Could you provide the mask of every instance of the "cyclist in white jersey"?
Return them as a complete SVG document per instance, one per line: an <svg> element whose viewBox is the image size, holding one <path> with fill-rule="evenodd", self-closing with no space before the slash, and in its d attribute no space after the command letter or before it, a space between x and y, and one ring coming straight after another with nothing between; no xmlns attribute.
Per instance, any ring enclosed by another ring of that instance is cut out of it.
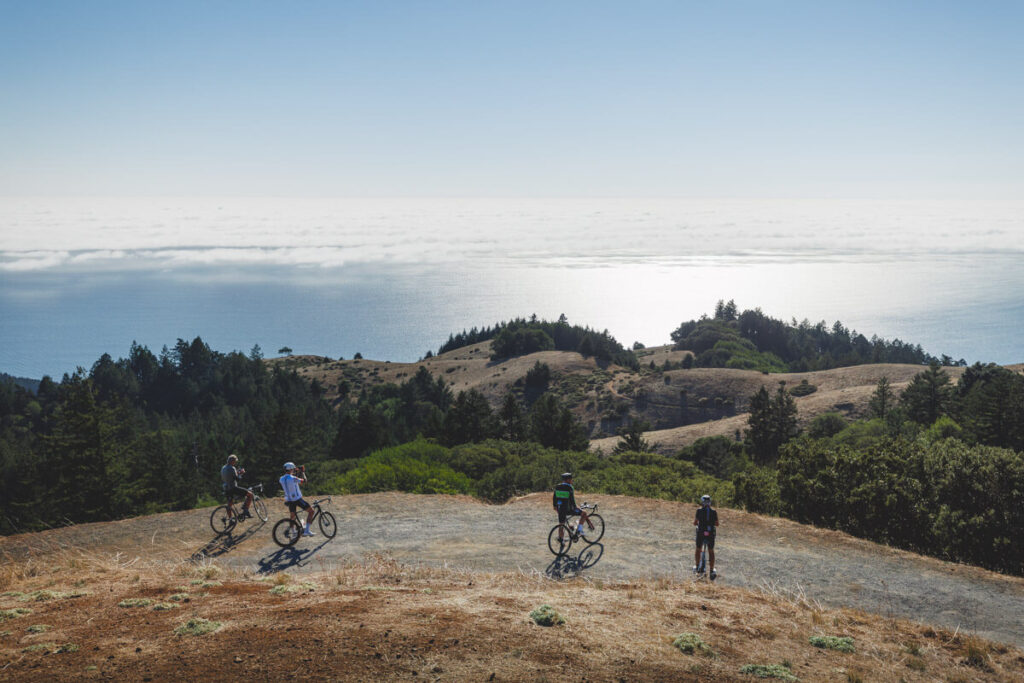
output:
<svg viewBox="0 0 1024 683"><path fill-rule="evenodd" d="M313 536L314 534L311 529L311 524L314 512L311 506L303 499L299 484L307 483L304 474L304 467L297 467L292 461L284 464L285 475L278 479L284 491L286 504L290 511L291 520L297 520L296 508L307 510L307 519L303 536ZM294 472L300 473L297 477Z"/></svg>

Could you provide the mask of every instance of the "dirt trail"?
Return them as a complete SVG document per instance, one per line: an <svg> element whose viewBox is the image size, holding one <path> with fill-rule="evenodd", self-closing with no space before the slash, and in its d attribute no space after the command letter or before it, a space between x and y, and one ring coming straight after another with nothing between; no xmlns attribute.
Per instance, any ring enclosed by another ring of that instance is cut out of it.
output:
<svg viewBox="0 0 1024 683"><path fill-rule="evenodd" d="M548 494L533 494L497 507L470 498L386 493L335 497L329 507L337 517L340 529L336 539L304 538L293 548L281 550L270 540L271 525L286 513L280 501L270 501L270 523L245 522L229 540L215 539L208 525L209 509L169 513L109 523L85 525L0 539L0 557L15 557L78 548L145 556L172 562L211 558L225 565L259 572L329 570L337 563L372 553L387 553L401 562L493 572L522 571L562 576L575 573L572 566L555 565L545 539L555 520ZM717 552L721 581L734 585L800 595L828 606L846 606L970 632L1024 648L1024 580L887 548L831 531L737 511L722 510ZM579 573L593 581L687 576L692 562L692 505L616 496L595 496L607 525L606 537L583 558L589 565Z"/></svg>

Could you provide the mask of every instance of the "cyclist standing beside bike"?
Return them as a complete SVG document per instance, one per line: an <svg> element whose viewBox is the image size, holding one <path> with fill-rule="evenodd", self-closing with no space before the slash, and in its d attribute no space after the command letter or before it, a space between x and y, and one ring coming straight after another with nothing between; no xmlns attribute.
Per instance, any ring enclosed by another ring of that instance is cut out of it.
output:
<svg viewBox="0 0 1024 683"><path fill-rule="evenodd" d="M236 455L232 454L228 456L226 464L221 468L222 488L230 504L234 497L240 497L245 499L242 511L242 518L247 519L252 517L249 508L253 501L253 495L249 490L240 486L239 483L246 470L235 467L239 461Z"/></svg>
<svg viewBox="0 0 1024 683"><path fill-rule="evenodd" d="M573 476L571 472L561 474L562 482L556 485L553 496L553 507L557 511L560 524L565 524L567 517L577 514L580 518L580 526L586 523L591 531L594 527L587 515L575 502L572 481ZM559 528L558 537L560 541L563 537L563 530Z"/></svg>
<svg viewBox="0 0 1024 683"><path fill-rule="evenodd" d="M696 545L693 571L696 573L700 564L701 547L706 543L708 551L709 575L713 580L716 576L715 565L715 554L714 550L716 534L716 529L719 524L718 512L711 507L711 497L704 494L701 498L701 507L697 509L693 523L696 527Z"/></svg>
<svg viewBox="0 0 1024 683"><path fill-rule="evenodd" d="M304 467L297 467L292 461L284 464L285 475L278 479L284 491L286 504L289 508L291 519L297 521L296 508L307 510L307 518L304 531L302 535L308 537L315 536L311 529L311 523L314 515L314 511L310 504L303 499L299 484L305 484ZM294 472L299 472L299 476L295 476Z"/></svg>

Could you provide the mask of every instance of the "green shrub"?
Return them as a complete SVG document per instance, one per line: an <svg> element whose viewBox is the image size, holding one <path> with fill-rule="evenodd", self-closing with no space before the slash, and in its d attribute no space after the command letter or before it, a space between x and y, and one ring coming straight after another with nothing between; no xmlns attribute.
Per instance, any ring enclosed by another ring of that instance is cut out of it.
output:
<svg viewBox="0 0 1024 683"><path fill-rule="evenodd" d="M118 607L126 608L145 607L152 604L153 600L146 598L127 598L118 603Z"/></svg>
<svg viewBox="0 0 1024 683"><path fill-rule="evenodd" d="M847 653L853 653L855 650L853 638L842 636L811 636L809 639L810 644L816 647L834 650Z"/></svg>
<svg viewBox="0 0 1024 683"><path fill-rule="evenodd" d="M841 414L834 412L829 412L817 416L813 419L808 427L807 432L810 437L815 439L828 438L840 433L847 427L847 421Z"/></svg>
<svg viewBox="0 0 1024 683"><path fill-rule="evenodd" d="M167 611L175 609L179 606L175 603L169 602L160 602L153 605L152 609L155 611Z"/></svg>
<svg viewBox="0 0 1024 683"><path fill-rule="evenodd" d="M36 624L30 626L26 628L26 632L31 633L42 633L47 631L52 627L45 624Z"/></svg>
<svg viewBox="0 0 1024 683"><path fill-rule="evenodd" d="M531 619L537 624L541 626L552 626L564 624L565 620L555 609L548 605L544 604L530 612Z"/></svg>
<svg viewBox="0 0 1024 683"><path fill-rule="evenodd" d="M24 608L14 608L12 609L8 609L0 610L0 623L12 619L18 618L32 613L32 610Z"/></svg>
<svg viewBox="0 0 1024 683"><path fill-rule="evenodd" d="M198 636L210 633L217 630L221 626L221 622L212 621L202 618L193 618L173 630L176 635L183 635Z"/></svg>
<svg viewBox="0 0 1024 683"><path fill-rule="evenodd" d="M711 654L712 650L697 634L686 632L677 636L673 643L673 645L685 654Z"/></svg>
<svg viewBox="0 0 1024 683"><path fill-rule="evenodd" d="M809 384L808 379L803 379L799 384L789 389L789 392L792 396L797 397L807 396L816 392L818 388L816 385Z"/></svg>
<svg viewBox="0 0 1024 683"><path fill-rule="evenodd" d="M776 678L787 681L797 681L800 679L794 675L790 669L780 664L751 664L741 667L740 673L751 675L761 678Z"/></svg>

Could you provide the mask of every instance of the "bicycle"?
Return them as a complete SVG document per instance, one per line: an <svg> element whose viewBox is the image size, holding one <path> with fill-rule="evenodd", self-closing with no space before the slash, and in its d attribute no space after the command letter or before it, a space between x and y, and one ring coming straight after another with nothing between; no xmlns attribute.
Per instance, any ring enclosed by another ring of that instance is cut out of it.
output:
<svg viewBox="0 0 1024 683"><path fill-rule="evenodd" d="M272 535L274 542L282 548L294 546L303 531L304 526L296 520L289 517L279 520L273 528ZM337 534L337 525L335 517L332 513L321 508L321 503L330 503L332 498L328 497L311 502L311 507L314 511L313 517L310 521L316 520L319 528L325 538L331 539Z"/></svg>
<svg viewBox="0 0 1024 683"><path fill-rule="evenodd" d="M597 504L590 505L584 502L579 508L590 511L588 518L595 529L590 529L584 524L580 526L579 522L572 523L571 519L577 515L567 516L566 521L555 525L549 533L548 540L549 550L557 556L566 555L575 541L581 540L590 545L598 542L603 536L605 529L603 517L596 513Z"/></svg>
<svg viewBox="0 0 1024 683"><path fill-rule="evenodd" d="M210 518L210 525L217 536L229 534L239 522L245 519L240 512L235 510L233 496L229 495L228 502L215 508L212 512ZM253 494L253 501L250 507L261 521L265 523L269 520L269 514L265 504L259 495L263 490L263 484L257 484L247 490Z"/></svg>

